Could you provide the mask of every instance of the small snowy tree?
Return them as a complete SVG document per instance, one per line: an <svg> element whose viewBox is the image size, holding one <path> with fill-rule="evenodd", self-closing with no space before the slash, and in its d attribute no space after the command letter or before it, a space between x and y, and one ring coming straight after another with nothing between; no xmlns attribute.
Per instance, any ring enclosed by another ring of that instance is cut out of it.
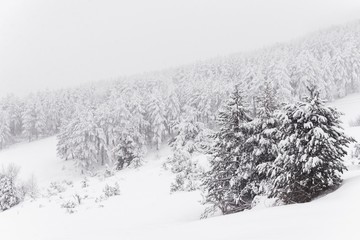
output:
<svg viewBox="0 0 360 240"><path fill-rule="evenodd" d="M6 112L0 110L0 149L1 149L5 146L10 142L12 137L9 125L8 116Z"/></svg>
<svg viewBox="0 0 360 240"><path fill-rule="evenodd" d="M0 210L4 211L16 205L20 202L20 199L19 194L14 184L9 177L4 175L0 175Z"/></svg>
<svg viewBox="0 0 360 240"><path fill-rule="evenodd" d="M267 172L272 186L269 196L279 198L285 203L297 203L309 201L327 190L338 186L341 182L341 174L346 168L343 163L342 157L346 155L346 148L353 140L345 135L341 127L340 114L334 109L325 105L318 92L311 88L311 97L306 99L306 101L287 105L279 115L280 122L281 140L279 146L279 155L273 163L268 166L263 165L263 170L267 168Z"/></svg>
<svg viewBox="0 0 360 240"><path fill-rule="evenodd" d="M171 191L192 191L200 186L200 178L203 172L203 170L193 158L195 152L203 152L203 146L207 141L209 135L205 134L209 131L204 124L196 120L196 110L192 107L186 105L179 121L173 126L174 136L169 142L171 148L173 153L165 164L166 169L170 164L171 171L177 174L174 182L171 187Z"/></svg>
<svg viewBox="0 0 360 240"><path fill-rule="evenodd" d="M169 144L174 151L181 149L190 152L188 153L192 153L195 151L199 151L203 139L202 131L206 131L206 125L201 122L197 121L196 117L195 108L188 106L186 106L184 111L181 116L179 121L176 122L172 128L174 133L173 138L169 142Z"/></svg>
<svg viewBox="0 0 360 240"><path fill-rule="evenodd" d="M4 211L18 204L21 200L23 196L20 190L17 186L16 184L18 172L21 169L13 164L9 164L5 169L3 165L3 167L0 172L0 210Z"/></svg>

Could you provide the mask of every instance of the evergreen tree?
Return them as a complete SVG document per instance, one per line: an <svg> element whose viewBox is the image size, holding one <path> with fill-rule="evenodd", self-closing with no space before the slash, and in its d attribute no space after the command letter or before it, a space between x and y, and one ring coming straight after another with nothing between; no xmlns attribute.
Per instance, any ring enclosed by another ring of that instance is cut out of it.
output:
<svg viewBox="0 0 360 240"><path fill-rule="evenodd" d="M260 90L260 94L258 98L258 115L251 123L252 131L252 135L247 139L247 143L252 147L252 151L251 160L253 169L251 169L252 174L249 177L249 183L258 194L266 194L268 182L265 174L259 171L258 166L264 163L270 163L274 161L278 154L277 146L279 141L279 132L278 128L279 122L275 114L278 109L277 93L272 83L268 78L264 83Z"/></svg>
<svg viewBox="0 0 360 240"><path fill-rule="evenodd" d="M150 119L152 131L152 140L156 145L157 150L159 150L161 144L165 136L166 130L166 122L165 113L166 115L164 103L159 92L157 90L156 92L152 94L152 98L149 103L148 108Z"/></svg>
<svg viewBox="0 0 360 240"><path fill-rule="evenodd" d="M275 161L269 166L262 168L266 169L272 186L270 193L270 197L276 197L280 199L285 203L294 203L307 202L327 190L338 186L341 182L341 173L346 169L341 158L346 155L346 147L354 140L346 136L342 130L339 112L332 108L325 105L318 92L311 88L311 97L307 98L305 102L300 102L293 104L288 104L279 115L281 136L281 140L279 146L279 154Z"/></svg>
<svg viewBox="0 0 360 240"><path fill-rule="evenodd" d="M183 150L192 153L200 148L201 140L201 132L205 130L205 124L196 120L196 111L193 107L185 106L184 111L181 116L179 121L173 126L174 136L169 142L169 144L174 152L178 150Z"/></svg>
<svg viewBox="0 0 360 240"><path fill-rule="evenodd" d="M175 182L171 186L171 191L192 191L196 189L200 186L200 180L203 170L195 159L192 158L194 153L202 151L203 146L207 140L207 136L206 132L208 131L205 124L196 120L196 111L193 107L185 106L184 111L181 116L179 122L176 123L173 128L174 134L173 138L168 142L172 150L172 154L164 165L166 168L171 167L171 171L176 174Z"/></svg>
<svg viewBox="0 0 360 240"><path fill-rule="evenodd" d="M243 210L249 208L254 195L252 188L248 183L248 178L251 174L250 169L252 169L251 164L251 152L246 142L251 132L249 124L251 120L248 113L248 109L244 102L244 98L240 90L236 88L226 105L219 115L219 123L221 127L219 131L213 136L215 142L209 152L212 156L211 169L206 175L204 183L206 190L206 203L210 203L221 210L225 214Z"/></svg>
<svg viewBox="0 0 360 240"><path fill-rule="evenodd" d="M35 98L31 98L26 106L25 110L23 113L23 133L28 139L30 142L33 138L38 139L39 136L44 133L45 125L45 118L42 106L39 100Z"/></svg>
<svg viewBox="0 0 360 240"><path fill-rule="evenodd" d="M20 202L20 195L18 190L15 185L15 184L10 177L2 174L0 174L0 211L4 211L16 205Z"/></svg>
<svg viewBox="0 0 360 240"><path fill-rule="evenodd" d="M11 138L12 140L11 131L9 125L8 116L7 112L4 111L0 109L0 149L1 149L11 142Z"/></svg>
<svg viewBox="0 0 360 240"><path fill-rule="evenodd" d="M58 153L62 158L67 159L73 159L76 161L76 165L87 168L94 164L98 162L99 156L99 144L97 136L97 127L95 122L93 112L86 112L82 111L71 121L62 129L61 134L58 135L58 143L57 147Z"/></svg>
<svg viewBox="0 0 360 240"><path fill-rule="evenodd" d="M125 103L125 101L121 99L118 99L114 112L115 120L114 136L112 142L112 153L115 159L116 159L117 169L121 169L131 164L136 162L136 164L141 162L143 157L145 140L140 132L139 126L139 122L135 120Z"/></svg>
<svg viewBox="0 0 360 240"><path fill-rule="evenodd" d="M168 124L167 123L169 135L170 134L171 134L173 130L172 128L177 121L179 120L181 108L180 110L180 103L177 95L175 91L173 90L168 97L166 112L166 117Z"/></svg>
<svg viewBox="0 0 360 240"><path fill-rule="evenodd" d="M19 99L12 95L8 95L7 97L3 99L2 104L0 102L0 104L5 112L7 112L8 118L8 122L10 130L12 137L15 137L21 135L22 131L22 103Z"/></svg>

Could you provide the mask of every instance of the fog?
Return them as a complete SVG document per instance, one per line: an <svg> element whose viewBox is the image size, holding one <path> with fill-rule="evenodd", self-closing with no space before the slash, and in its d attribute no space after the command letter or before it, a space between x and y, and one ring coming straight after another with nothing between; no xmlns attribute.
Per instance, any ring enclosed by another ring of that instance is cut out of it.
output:
<svg viewBox="0 0 360 240"><path fill-rule="evenodd" d="M0 96L10 93L23 95L32 91L72 86L90 81L114 78L119 76L166 68L230 53L252 50L279 42L283 42L322 28L355 20L360 16L360 0L301 0L297 1L283 0L221 0L217 1L207 0L183 0L179 1L161 0L132 0L128 1L110 0L57 0L0 0Z"/></svg>

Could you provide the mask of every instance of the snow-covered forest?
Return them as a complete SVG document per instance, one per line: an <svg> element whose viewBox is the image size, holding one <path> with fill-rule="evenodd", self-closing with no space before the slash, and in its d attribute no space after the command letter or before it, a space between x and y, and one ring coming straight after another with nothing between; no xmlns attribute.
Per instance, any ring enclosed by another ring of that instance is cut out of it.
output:
<svg viewBox="0 0 360 240"><path fill-rule="evenodd" d="M201 217L207 217L218 212L229 214L254 208L264 201L271 201L271 206L308 202L330 191L337 189L342 183L342 175L347 168L343 160L356 140L345 134L341 120L341 113L326 103L360 91L360 21L349 24L335 27L314 33L290 43L279 44L249 53L238 53L165 70L121 77L115 80L96 82L72 88L36 92L25 97L9 95L0 100L0 148L4 151L13 144L31 142L55 135L57 155L65 162L75 163L67 166L83 177L82 186L87 187L87 177L92 178L97 171L104 171L110 177L129 168L137 168L142 166L148 153L159 152L167 144L171 151L161 167L175 175L168 192L191 191L201 191L204 197L202 203L206 205ZM0 210L6 210L22 201L32 188L29 184L15 188L15 180L9 172L17 171L10 168L0 173ZM117 184L106 186L104 198L121 195L121 187ZM62 208L70 209L86 200L77 194L76 202L63 203ZM52 184L53 190L60 192L61 185ZM206 156L205 162L198 160L198 156Z"/></svg>
<svg viewBox="0 0 360 240"><path fill-rule="evenodd" d="M108 161L113 161L114 154L121 154L120 137L129 136L135 144L139 155L145 146L157 146L174 133L177 125L189 118L212 129L216 128L217 112L237 84L241 83L242 90L246 92L246 100L252 107L252 115L255 115L258 107L258 97L266 81L270 81L277 92L278 103L289 102L300 99L307 94L307 84L315 84L319 88L322 97L328 100L336 99L357 91L359 87L360 61L360 23L356 22L348 25L334 27L326 30L314 33L302 39L286 44L280 44L254 52L245 54L239 53L172 69L126 77L120 77L115 81L102 82L85 85L78 88L38 92L22 98L11 95L1 99L1 121L0 143L2 148L15 142L32 140L60 133L59 153L65 158L75 158L81 161L84 166L95 162L104 164ZM71 149L72 142L77 142L79 149Z"/></svg>

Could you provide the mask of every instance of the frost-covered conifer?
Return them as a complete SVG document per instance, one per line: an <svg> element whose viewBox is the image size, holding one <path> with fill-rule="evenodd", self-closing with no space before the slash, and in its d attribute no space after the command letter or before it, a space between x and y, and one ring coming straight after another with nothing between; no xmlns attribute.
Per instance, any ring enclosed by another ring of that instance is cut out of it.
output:
<svg viewBox="0 0 360 240"><path fill-rule="evenodd" d="M136 142L135 137L138 136L138 125L136 122L132 122L132 118L131 113L125 103L122 99L118 99L114 112L115 117L115 121L112 152L116 160L117 169L122 169L124 166L128 166L134 160L139 157L140 157L140 153L138 152L139 144Z"/></svg>
<svg viewBox="0 0 360 240"><path fill-rule="evenodd" d="M307 98L305 102L299 102L285 106L279 116L281 136L281 140L279 146L279 154L275 161L269 166L264 165L264 169L266 169L271 182L271 187L270 196L279 198L285 203L296 203L309 201L327 190L338 186L341 182L341 173L346 169L343 163L342 157L346 155L346 147L353 140L345 135L341 127L340 114L334 109L325 105L318 92L311 88L311 97Z"/></svg>
<svg viewBox="0 0 360 240"><path fill-rule="evenodd" d="M185 106L184 111L181 116L179 121L173 126L174 136L170 141L169 144L173 152L166 163L164 167L170 167L172 172L177 174L175 182L172 184L171 191L192 191L199 187L200 183L200 178L203 171L193 159L193 155L197 152L202 152L203 145L205 145L207 141L207 134L208 130L205 126L205 124L197 121L196 115L196 111L193 107Z"/></svg>
<svg viewBox="0 0 360 240"><path fill-rule="evenodd" d="M35 98L31 98L25 108L25 110L23 113L23 133L28 139L30 141L33 139L38 139L39 136L44 133L45 127L45 118L42 106L39 100Z"/></svg>
<svg viewBox="0 0 360 240"><path fill-rule="evenodd" d="M166 132L166 120L165 115L166 117L165 107L164 103L162 99L159 91L156 91L152 96L147 109L148 113L149 113L152 132L152 139L153 143L155 143L157 149L159 149L162 142L165 136Z"/></svg>
<svg viewBox="0 0 360 240"><path fill-rule="evenodd" d="M196 114L196 110L192 107L186 106L181 116L179 121L174 124L173 129L174 133L174 137L170 140L169 145L172 147L173 151L180 150L188 151L189 153L193 153L194 151L198 150L201 144L202 138L201 132L206 130L205 124L201 122L197 121Z"/></svg>
<svg viewBox="0 0 360 240"><path fill-rule="evenodd" d="M211 169L207 174L204 183L206 190L206 203L210 203L219 208L225 214L243 210L249 208L254 195L252 188L248 183L248 177L252 174L251 169L251 146L246 145L246 141L251 133L251 128L249 125L250 119L248 108L245 103L243 94L238 87L232 94L224 109L220 112L219 117L220 130L214 136L214 144L210 151L212 156Z"/></svg>
<svg viewBox="0 0 360 240"><path fill-rule="evenodd" d="M0 109L0 149L1 149L5 146L10 143L12 137L9 125L8 113Z"/></svg>
<svg viewBox="0 0 360 240"><path fill-rule="evenodd" d="M0 174L0 210L4 211L16 205L20 202L20 194L14 183L10 177L2 174Z"/></svg>
<svg viewBox="0 0 360 240"><path fill-rule="evenodd" d="M98 162L99 158L99 151L98 146L99 142L97 136L96 128L97 128L96 124L94 120L94 116L92 112L80 112L78 116L77 116L64 127L58 137L59 141L57 145L58 153L62 158L67 159L73 159L76 161L77 165L82 167L87 168L93 164Z"/></svg>
<svg viewBox="0 0 360 240"><path fill-rule="evenodd" d="M179 119L181 111L180 107L180 103L177 95L175 91L173 90L168 97L167 104L166 113L166 117L168 124L167 123L169 135L170 134L171 134L173 130L172 127Z"/></svg>
<svg viewBox="0 0 360 240"><path fill-rule="evenodd" d="M279 105L277 98L277 93L271 81L267 79L261 89L257 104L258 108L257 117L251 122L252 132L251 136L246 141L252 148L251 160L252 174L248 177L249 183L258 194L266 194L266 190L268 183L266 175L258 171L257 167L261 164L273 162L276 158L278 153L277 147L279 140L279 132L278 128L279 122L275 114L278 109Z"/></svg>

